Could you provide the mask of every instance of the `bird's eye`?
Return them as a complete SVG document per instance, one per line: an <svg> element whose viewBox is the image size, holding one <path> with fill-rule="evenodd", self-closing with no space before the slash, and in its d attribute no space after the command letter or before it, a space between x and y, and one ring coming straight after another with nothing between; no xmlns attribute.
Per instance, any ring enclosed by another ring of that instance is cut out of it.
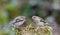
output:
<svg viewBox="0 0 60 35"><path fill-rule="evenodd" d="M23 21L24 20L16 19L16 23L17 22Z"/></svg>
<svg viewBox="0 0 60 35"><path fill-rule="evenodd" d="M32 17L35 18L37 17Z"/></svg>

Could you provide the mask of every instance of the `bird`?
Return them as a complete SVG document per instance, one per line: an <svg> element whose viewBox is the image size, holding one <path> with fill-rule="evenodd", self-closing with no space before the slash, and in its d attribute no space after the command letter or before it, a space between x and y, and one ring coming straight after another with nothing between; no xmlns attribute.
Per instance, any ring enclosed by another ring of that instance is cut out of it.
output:
<svg viewBox="0 0 60 35"><path fill-rule="evenodd" d="M44 27L46 25L48 25L48 23L44 21L45 20L40 17L36 16L32 16L33 23L37 25L35 26Z"/></svg>
<svg viewBox="0 0 60 35"><path fill-rule="evenodd" d="M5 29L10 29L12 27L19 29L20 29L20 28L24 23L25 25L25 23L27 20L28 19L24 16L19 16L15 18L11 21L4 27L2 28Z"/></svg>

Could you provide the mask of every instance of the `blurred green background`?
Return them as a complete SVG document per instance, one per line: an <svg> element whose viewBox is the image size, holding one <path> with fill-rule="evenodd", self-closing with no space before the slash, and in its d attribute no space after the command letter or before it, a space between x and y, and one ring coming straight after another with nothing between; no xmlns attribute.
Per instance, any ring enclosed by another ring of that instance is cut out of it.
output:
<svg viewBox="0 0 60 35"><path fill-rule="evenodd" d="M1 29L7 24L14 18L18 16L28 16L26 17L30 18L35 15L43 18L44 19L49 16L55 16L55 17L57 24L60 24L60 4L59 6L60 1L59 3L60 0L0 0L0 29Z"/></svg>

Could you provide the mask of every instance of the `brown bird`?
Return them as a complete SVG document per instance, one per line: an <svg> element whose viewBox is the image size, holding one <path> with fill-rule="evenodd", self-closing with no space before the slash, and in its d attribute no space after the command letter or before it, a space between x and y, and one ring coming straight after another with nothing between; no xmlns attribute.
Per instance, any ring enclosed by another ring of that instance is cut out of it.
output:
<svg viewBox="0 0 60 35"><path fill-rule="evenodd" d="M38 26L42 27L46 25L47 23L48 25L48 23L44 21L41 17L36 16L32 16L32 19L36 26Z"/></svg>

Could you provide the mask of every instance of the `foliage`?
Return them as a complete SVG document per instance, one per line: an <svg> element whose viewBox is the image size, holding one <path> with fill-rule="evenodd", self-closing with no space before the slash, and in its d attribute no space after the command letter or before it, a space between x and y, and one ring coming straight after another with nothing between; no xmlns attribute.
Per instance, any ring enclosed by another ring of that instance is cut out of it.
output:
<svg viewBox="0 0 60 35"><path fill-rule="evenodd" d="M51 35L52 32L52 28L50 26L38 27L34 28L36 27L34 27L30 24L28 25L27 26L22 28L22 29L19 30L15 29L16 35Z"/></svg>

